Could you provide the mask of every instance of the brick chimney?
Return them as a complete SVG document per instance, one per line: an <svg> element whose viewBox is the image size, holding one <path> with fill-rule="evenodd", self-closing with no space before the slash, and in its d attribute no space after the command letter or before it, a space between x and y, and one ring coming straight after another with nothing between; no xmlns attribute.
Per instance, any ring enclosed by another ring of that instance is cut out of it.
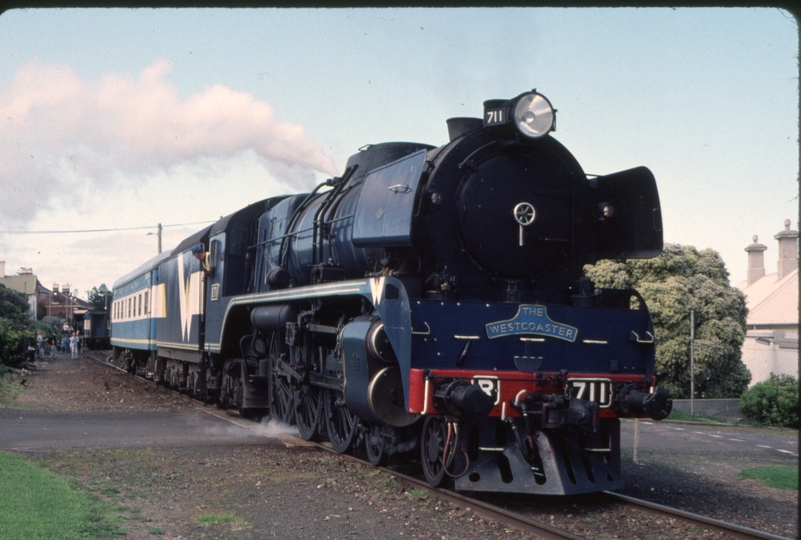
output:
<svg viewBox="0 0 801 540"><path fill-rule="evenodd" d="M798 267L798 231L790 230L790 220L786 219L784 223L785 229L773 237L778 240L779 257L777 267L778 274L777 279L782 279Z"/></svg>
<svg viewBox="0 0 801 540"><path fill-rule="evenodd" d="M66 296L69 296L70 290L70 286L67 282L67 284L62 285L62 294Z"/></svg>
<svg viewBox="0 0 801 540"><path fill-rule="evenodd" d="M58 283L54 283L52 288L52 292L55 294L58 294L59 292L59 285Z"/></svg>
<svg viewBox="0 0 801 540"><path fill-rule="evenodd" d="M747 286L749 286L756 281L765 275L764 258L763 252L767 249L767 246L757 243L758 239L758 235L753 235L753 244L745 248L745 250L748 254L748 263Z"/></svg>

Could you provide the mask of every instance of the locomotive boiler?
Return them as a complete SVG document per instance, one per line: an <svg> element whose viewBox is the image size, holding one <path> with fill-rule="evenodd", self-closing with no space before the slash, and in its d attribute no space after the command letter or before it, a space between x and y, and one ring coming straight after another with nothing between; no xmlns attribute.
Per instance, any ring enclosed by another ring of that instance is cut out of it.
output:
<svg viewBox="0 0 801 540"><path fill-rule="evenodd" d="M458 490L567 494L620 488L620 417L665 418L671 409L671 397L655 384L655 333L645 302L635 290L598 289L583 273L583 266L603 258L644 258L656 256L663 249L660 207L655 178L645 166L589 178L571 153L552 136L556 112L544 95L532 90L511 99L485 101L482 118L448 119L449 142L441 146L401 142L367 145L348 160L344 173L321 184L310 193L263 199L220 220L116 282L111 338L116 352L134 369L222 407L235 407L245 416L269 415L296 426L304 439L327 438L337 452L363 451L374 465L396 455L419 461L431 485L453 482Z"/></svg>

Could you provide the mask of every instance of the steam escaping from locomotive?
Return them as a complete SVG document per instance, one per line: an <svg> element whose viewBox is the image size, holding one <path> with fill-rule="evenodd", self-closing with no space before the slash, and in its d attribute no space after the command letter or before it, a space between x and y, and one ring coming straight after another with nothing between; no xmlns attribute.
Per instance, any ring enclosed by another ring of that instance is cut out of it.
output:
<svg viewBox="0 0 801 540"><path fill-rule="evenodd" d="M4 189L0 205L0 217L4 228L33 221L41 211L92 204L80 200L74 188L76 180L99 189L111 185L121 190L120 178L141 178L171 170L172 179L187 173L214 175L230 166L251 164L269 172L276 183L310 189L316 173L335 174L336 168L321 146L309 137L302 125L282 121L269 103L256 99L253 95L216 84L186 97L171 80L173 65L165 59L156 59L134 76L115 73L94 80L85 78L67 65L27 61L18 68L12 80L0 87L0 109L4 120L0 127L0 138L16 143L4 145L0 169L6 185L18 185L21 189ZM36 205L31 205L30 192L37 192Z"/></svg>
<svg viewBox="0 0 801 540"><path fill-rule="evenodd" d="M405 141L368 145L350 158L343 176L329 179L309 193L268 198L225 217L115 282L112 344L135 370L208 401L253 417L267 416L296 426L304 440L327 438L338 453L363 448L373 465L392 459L417 459L432 486L450 482L459 490L565 494L620 489L620 418L666 418L673 403L667 391L656 387L654 327L642 297L634 290L599 289L583 273L583 266L603 258L645 258L659 255L662 245L661 212L655 178L645 166L589 179L571 153L553 137L557 115L549 100L535 90L509 99L484 101L483 117L448 120L449 141L440 147Z"/></svg>

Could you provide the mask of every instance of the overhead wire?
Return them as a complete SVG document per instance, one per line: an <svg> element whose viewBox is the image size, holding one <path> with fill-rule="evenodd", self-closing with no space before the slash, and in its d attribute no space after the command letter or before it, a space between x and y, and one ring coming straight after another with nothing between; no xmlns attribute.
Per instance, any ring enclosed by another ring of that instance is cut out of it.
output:
<svg viewBox="0 0 801 540"><path fill-rule="evenodd" d="M133 230L156 229L160 226L158 225L116 228L92 229L68 230L54 230L32 231L0 231L0 234L56 234L79 233L84 233L107 232ZM161 225L162 228L177 227L191 225L212 223L217 220L206 220L206 221Z"/></svg>

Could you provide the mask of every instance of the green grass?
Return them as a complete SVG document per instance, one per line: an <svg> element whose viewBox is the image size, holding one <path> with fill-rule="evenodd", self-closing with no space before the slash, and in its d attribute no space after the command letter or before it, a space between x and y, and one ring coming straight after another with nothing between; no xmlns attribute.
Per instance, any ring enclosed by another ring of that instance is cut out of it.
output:
<svg viewBox="0 0 801 540"><path fill-rule="evenodd" d="M740 472L740 476L744 478L757 480L766 486L786 490L793 490L798 491L798 476L799 472L797 466L766 466L756 468L746 469Z"/></svg>
<svg viewBox="0 0 801 540"><path fill-rule="evenodd" d="M0 538L11 540L59 539L63 540L84 539L115 538L125 534L117 524L121 519L113 508L87 493L79 487L25 459L0 451Z"/></svg>
<svg viewBox="0 0 801 540"><path fill-rule="evenodd" d="M426 489L420 489L418 490L412 490L405 493L406 497L413 499L426 499L430 492Z"/></svg>
<svg viewBox="0 0 801 540"><path fill-rule="evenodd" d="M697 416L691 416L690 414L680 411L673 409L667 419L667 420L690 421L698 422L715 423L726 423L719 419L709 417Z"/></svg>
<svg viewBox="0 0 801 540"><path fill-rule="evenodd" d="M0 408L5 408L12 406L12 402L17 398L22 391L23 388L18 381L12 381L9 372L3 373L3 368L0 364Z"/></svg>

